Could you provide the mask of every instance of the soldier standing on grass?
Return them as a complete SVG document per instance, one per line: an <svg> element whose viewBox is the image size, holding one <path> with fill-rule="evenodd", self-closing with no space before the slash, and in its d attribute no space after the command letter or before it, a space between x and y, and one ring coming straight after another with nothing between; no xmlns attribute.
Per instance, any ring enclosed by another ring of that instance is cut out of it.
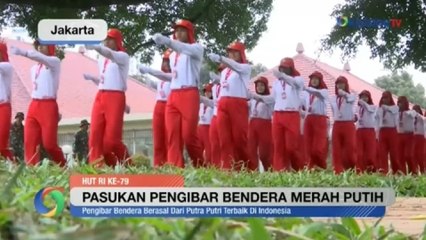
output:
<svg viewBox="0 0 426 240"><path fill-rule="evenodd" d="M18 112L15 117L15 120L12 125L10 135L10 145L13 151L15 159L23 162L24 156L24 127L23 123L24 117L24 113L20 112Z"/></svg>
<svg viewBox="0 0 426 240"><path fill-rule="evenodd" d="M75 140L73 145L73 149L74 157L77 161L86 162L87 157L88 153L88 126L90 125L88 121L86 120L82 120L80 124L80 129L75 135Z"/></svg>

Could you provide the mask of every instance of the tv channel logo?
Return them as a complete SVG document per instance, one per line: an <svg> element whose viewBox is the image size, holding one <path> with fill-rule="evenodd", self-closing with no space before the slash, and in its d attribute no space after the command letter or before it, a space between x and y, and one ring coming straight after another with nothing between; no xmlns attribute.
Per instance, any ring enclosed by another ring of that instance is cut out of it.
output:
<svg viewBox="0 0 426 240"><path fill-rule="evenodd" d="M56 217L62 214L63 211L65 207L65 201L63 193L64 193L64 188L60 187L47 187L39 190L36 194L34 200L34 206L37 212L43 216L46 217ZM48 195L51 198L55 204L56 205L52 208L45 206L44 201L45 200Z"/></svg>
<svg viewBox="0 0 426 240"><path fill-rule="evenodd" d="M336 25L341 27L345 27L347 26L349 22L349 18L344 16L339 16L341 17L337 17L336 20Z"/></svg>

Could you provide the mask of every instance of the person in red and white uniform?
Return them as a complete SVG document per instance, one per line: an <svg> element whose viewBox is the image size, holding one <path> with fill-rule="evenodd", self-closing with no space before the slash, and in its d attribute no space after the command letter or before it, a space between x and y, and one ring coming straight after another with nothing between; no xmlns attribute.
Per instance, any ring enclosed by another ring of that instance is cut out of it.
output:
<svg viewBox="0 0 426 240"><path fill-rule="evenodd" d="M143 65L139 66L139 71L143 74L147 73L161 80L157 84L156 103L154 109L152 126L153 130L154 160L154 167L159 167L164 165L167 161L167 147L168 145L165 118L166 106L168 97L170 93L171 67L170 69L170 55L172 51L169 49L164 52L162 62L161 71L155 70Z"/></svg>
<svg viewBox="0 0 426 240"><path fill-rule="evenodd" d="M9 142L11 123L12 119L11 100L11 88L13 73L13 66L9 63L9 59L7 50L7 46L5 42L1 41L0 44L0 157L3 157L9 160L14 160L13 155L9 148Z"/></svg>
<svg viewBox="0 0 426 240"><path fill-rule="evenodd" d="M390 156L391 166L394 173L398 172L401 168L399 160L398 148L398 134L397 130L398 116L398 105L397 107L389 90L382 93L382 94L377 111L376 115L379 127L379 157L378 164L380 165L379 172L387 174L389 170L389 166L388 155Z"/></svg>
<svg viewBox="0 0 426 240"><path fill-rule="evenodd" d="M377 159L376 132L376 127L377 123L376 118L376 111L378 107L374 106L370 92L364 89L359 95L358 109L357 134L357 164L360 171L374 172L378 167Z"/></svg>
<svg viewBox="0 0 426 240"><path fill-rule="evenodd" d="M203 46L195 41L194 25L189 21L185 20L178 20L174 26L173 40L158 33L154 34L153 39L157 45L165 45L173 50L170 56L170 63L172 75L170 86L171 90L166 107L166 126L168 137L168 163L178 167L184 168L183 147L185 145L194 167L201 167L204 161L203 156L203 150L197 133L199 108L200 98L198 88L200 81L200 71L202 63L204 50Z"/></svg>
<svg viewBox="0 0 426 240"><path fill-rule="evenodd" d="M335 83L335 96L332 97L330 101L333 113L334 123L332 133L332 160L334 171L338 174L350 169L354 169L356 166L356 133L354 121L355 118L354 113L354 105L356 98L355 94L350 93L348 80L343 76L339 76Z"/></svg>
<svg viewBox="0 0 426 240"><path fill-rule="evenodd" d="M273 166L274 171L289 170L292 168L297 171L302 161L300 158L299 147L300 131L301 119L299 110L301 106L300 92L303 90L304 80L295 68L293 59L289 58L285 58L280 61L279 70L275 70L274 74L278 79L273 83L271 95L265 96L254 94L254 97L268 104L274 104L274 111L272 119L272 136L274 148L273 162Z"/></svg>
<svg viewBox="0 0 426 240"><path fill-rule="evenodd" d="M205 166L213 166L212 162L211 161L211 147L209 134L211 121L213 117L213 107L211 105L202 103L201 101L200 105L199 118L198 135L201 142L204 154L205 164ZM203 92L205 97L212 100L213 98L212 90L213 84L205 84L203 88Z"/></svg>
<svg viewBox="0 0 426 240"><path fill-rule="evenodd" d="M425 118L423 117L423 113L421 108L420 105L414 105L412 109L418 113L415 117L414 124L414 150L413 154L414 160L418 167L421 173L425 173L426 169L425 168L425 150L426 152L425 143Z"/></svg>
<svg viewBox="0 0 426 240"><path fill-rule="evenodd" d="M407 97L403 96L400 96L397 103L399 108L398 119L399 124L398 125L399 151L399 160L401 169L400 170L403 174L407 174L407 165L408 167L408 172L412 174L418 174L417 164L415 163L413 154L414 152L414 123L417 112L409 109L409 103Z"/></svg>
<svg viewBox="0 0 426 240"><path fill-rule="evenodd" d="M328 128L327 123L327 105L329 101L329 96L327 87L323 79L323 76L320 72L316 71L309 76L310 80L308 86L304 89L308 94L304 102L307 104L305 107L307 114L304 125L304 139L308 158L307 162L310 169L317 168L326 169L327 167L328 144L327 131Z"/></svg>
<svg viewBox="0 0 426 240"><path fill-rule="evenodd" d="M31 69L31 75L33 86L32 97L25 122L24 137L24 144L25 160L28 165L37 165L40 161L40 157L39 146L42 144L44 148L53 160L60 166L65 166L66 162L62 151L57 142L59 115L58 105L56 100L60 77L61 61L55 54L56 50L54 45L42 45L36 40L34 44L38 51L31 50L29 51L11 47L11 53L17 55L26 57L37 62Z"/></svg>
<svg viewBox="0 0 426 240"><path fill-rule="evenodd" d="M220 75L210 71L210 77L212 85L213 83L212 90L212 99L207 98L202 95L200 101L204 104L208 106L213 108L213 115L210 126L209 131L209 137L211 153L211 160L212 166L219 168L221 167L221 161L220 144L219 135L217 127L217 108L220 95L221 86L220 83ZM218 73L220 74L225 67L225 65L221 64L218 67Z"/></svg>
<svg viewBox="0 0 426 240"><path fill-rule="evenodd" d="M100 77L98 79L99 83L98 88L99 89L94 101L91 116L91 121L89 135L89 164L94 164L99 166L105 163L109 166L114 166L119 163L126 165L132 164L128 151L122 140L123 130L123 119L126 107L126 101L125 92L127 89L127 82L129 67L129 56L125 51L123 44L123 38L121 32L117 29L109 29L103 45L86 45L86 49L97 51L102 57L99 62ZM97 77L90 76L86 74L84 79L92 79Z"/></svg>
<svg viewBox="0 0 426 240"><path fill-rule="evenodd" d="M248 137L248 143L249 161L248 168L251 170L258 170L259 160L260 160L265 171L270 171L272 164L273 151L272 132L272 124L271 120L273 111L273 104L267 104L261 101L254 99L250 99L250 117ZM255 90L258 95L270 95L270 92L268 80L264 77L259 77L255 82Z"/></svg>
<svg viewBox="0 0 426 240"><path fill-rule="evenodd" d="M225 169L234 169L239 170L243 167L248 167L248 127L249 111L247 102L248 96L248 85L250 78L251 70L251 66L247 61L245 51L245 45L240 42L235 42L230 44L227 48L228 57L220 56L215 53L207 55L213 62L222 63L227 66L221 73L221 82L220 99L218 103L217 126L219 134L221 150L221 166Z"/></svg>

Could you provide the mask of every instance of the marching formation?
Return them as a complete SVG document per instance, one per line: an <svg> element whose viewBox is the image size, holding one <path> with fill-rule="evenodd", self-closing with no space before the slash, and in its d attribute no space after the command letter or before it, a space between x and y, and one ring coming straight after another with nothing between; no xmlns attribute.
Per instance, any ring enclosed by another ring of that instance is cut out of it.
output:
<svg viewBox="0 0 426 240"><path fill-rule="evenodd" d="M246 58L245 45L240 42L231 43L226 49L227 55L207 54L209 60L217 64L217 73L210 72L211 83L204 85L200 95L200 72L204 54L204 47L196 41L193 23L181 19L174 26L173 39L156 33L153 37L155 43L168 49L163 55L161 71L140 64L139 71L143 74L150 74L160 80L157 86L157 100L153 115L154 166L169 164L184 168L184 148L186 149L194 167L214 167L227 170L258 170L260 162L265 170L276 171L297 171L305 168L314 169L326 169L330 143L333 170L337 173L352 169L358 172L374 172L400 174L417 174L426 172L426 157L425 120L421 107L417 105L410 109L408 99L401 95L395 104L391 92L384 92L378 105L374 105L370 94L366 89L357 96L350 91L350 82L342 75L335 80L334 96L330 96L321 72L315 71L306 79L300 76L292 58L283 58L274 74L277 79L270 84L263 76L255 80L255 92L249 90L251 67ZM11 152L8 147L11 124L11 106L10 102L13 68L8 60L8 51L5 43L0 43L0 155L13 161L15 155L23 156L28 165L39 164L40 146L43 146L50 158L62 167L66 162L57 142L59 114L56 98L59 85L60 61L55 55L55 46L36 43L36 51L21 50L12 46L9 53L32 59L38 63L30 70L33 86L32 98L25 122L24 139L24 154ZM99 61L99 76L84 75L84 79L92 81L99 87L92 108L88 149L82 154L88 154L88 163L99 165L132 164L127 148L122 141L123 117L129 110L125 98L130 58L123 46L123 38L119 29L110 29L102 46L87 45L87 49L96 51L103 57ZM334 122L330 139L328 132L331 127L327 112L327 106L331 106Z"/></svg>

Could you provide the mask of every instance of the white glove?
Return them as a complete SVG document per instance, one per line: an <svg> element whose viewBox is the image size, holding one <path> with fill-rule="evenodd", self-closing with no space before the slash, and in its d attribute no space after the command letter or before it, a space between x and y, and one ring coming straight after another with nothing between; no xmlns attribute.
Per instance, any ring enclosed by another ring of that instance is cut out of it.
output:
<svg viewBox="0 0 426 240"><path fill-rule="evenodd" d="M281 79L283 78L284 74L277 69L274 69L273 72L273 74L276 78Z"/></svg>
<svg viewBox="0 0 426 240"><path fill-rule="evenodd" d="M26 50L23 50L13 46L11 46L10 50L11 54L15 55L24 56L28 53L27 52Z"/></svg>
<svg viewBox="0 0 426 240"><path fill-rule="evenodd" d="M347 93L343 90L342 89L338 89L338 95L341 96L346 96Z"/></svg>
<svg viewBox="0 0 426 240"><path fill-rule="evenodd" d="M367 104L363 99L359 99L359 104L363 106Z"/></svg>
<svg viewBox="0 0 426 240"><path fill-rule="evenodd" d="M83 74L83 78L86 80L93 80L94 77L88 74Z"/></svg>
<svg viewBox="0 0 426 240"><path fill-rule="evenodd" d="M88 50L95 50L100 46L92 44L91 44L89 45L85 45L85 48Z"/></svg>
<svg viewBox="0 0 426 240"><path fill-rule="evenodd" d="M171 41L169 37L168 37L161 35L163 34L157 33L153 35L153 38L152 38L157 45L169 45L170 41Z"/></svg>
<svg viewBox="0 0 426 240"><path fill-rule="evenodd" d="M140 64L138 67L138 71L139 70L141 74L145 74L150 72L150 67Z"/></svg>
<svg viewBox="0 0 426 240"><path fill-rule="evenodd" d="M126 105L125 108L125 113L128 114L130 113L130 106Z"/></svg>
<svg viewBox="0 0 426 240"><path fill-rule="evenodd" d="M208 58L212 61L218 63L220 63L221 57L220 55L212 53L210 53L209 55L208 53Z"/></svg>

